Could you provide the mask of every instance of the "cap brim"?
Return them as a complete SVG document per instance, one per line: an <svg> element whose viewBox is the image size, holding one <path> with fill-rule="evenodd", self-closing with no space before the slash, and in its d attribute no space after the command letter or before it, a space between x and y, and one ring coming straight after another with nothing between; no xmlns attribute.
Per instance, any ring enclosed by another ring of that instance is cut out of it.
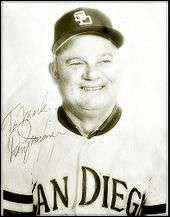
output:
<svg viewBox="0 0 170 217"><path fill-rule="evenodd" d="M57 42L56 40L52 47L52 50L54 53L64 44L73 37L77 36L75 35L88 34L92 34L101 36L108 39L112 41L112 42L116 47L120 48L123 44L124 39L122 34L118 31L112 28L107 27L103 26L83 26L85 27L74 28L72 31L68 32L61 37L60 38Z"/></svg>

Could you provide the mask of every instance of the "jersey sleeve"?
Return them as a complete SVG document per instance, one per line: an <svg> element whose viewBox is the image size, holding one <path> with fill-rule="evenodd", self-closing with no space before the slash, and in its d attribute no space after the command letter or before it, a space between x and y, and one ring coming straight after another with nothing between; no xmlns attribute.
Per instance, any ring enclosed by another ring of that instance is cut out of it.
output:
<svg viewBox="0 0 170 217"><path fill-rule="evenodd" d="M155 152L153 152L151 163L152 161L151 170L150 169L152 175L148 178L148 186L146 192L145 199L142 210L143 215L145 216L149 215L150 216L154 216L159 215L166 216L167 214L167 166L166 153L164 148L162 145L162 149Z"/></svg>
<svg viewBox="0 0 170 217"><path fill-rule="evenodd" d="M33 197L32 195L33 181L32 177L33 167L37 154L37 149L36 145L31 145L31 143L28 139L26 140L22 138L18 134L18 132L13 129L10 129L10 124L8 123L9 126L6 125L1 128L2 137L2 186L3 192L2 209L3 215L7 215L16 214L18 215L33 214Z"/></svg>

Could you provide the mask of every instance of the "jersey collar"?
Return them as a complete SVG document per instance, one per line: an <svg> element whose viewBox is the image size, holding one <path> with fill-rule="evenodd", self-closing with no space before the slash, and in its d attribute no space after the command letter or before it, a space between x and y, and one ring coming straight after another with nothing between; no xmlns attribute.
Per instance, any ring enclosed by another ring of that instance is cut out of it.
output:
<svg viewBox="0 0 170 217"><path fill-rule="evenodd" d="M115 106L112 111L112 112L109 116L98 129L99 130L94 131L89 134L87 138L89 138L89 139L95 136L101 135L107 132L113 128L116 125L120 118L122 113L122 109L119 106L115 105ZM65 127L69 130L79 135L81 135L80 133L73 122L71 120L66 114L62 106L60 106L57 113L59 122Z"/></svg>

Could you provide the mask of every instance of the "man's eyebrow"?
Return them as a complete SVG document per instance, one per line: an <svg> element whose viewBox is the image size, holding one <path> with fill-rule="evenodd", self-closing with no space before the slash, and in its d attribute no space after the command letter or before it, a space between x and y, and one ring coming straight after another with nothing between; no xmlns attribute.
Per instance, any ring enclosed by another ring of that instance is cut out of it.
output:
<svg viewBox="0 0 170 217"><path fill-rule="evenodd" d="M111 53L105 53L101 55L101 57L108 56L113 57L113 54Z"/></svg>
<svg viewBox="0 0 170 217"><path fill-rule="evenodd" d="M74 57L66 59L65 63L67 64L71 62L71 61L77 59L75 60L79 60L84 61L79 57Z"/></svg>

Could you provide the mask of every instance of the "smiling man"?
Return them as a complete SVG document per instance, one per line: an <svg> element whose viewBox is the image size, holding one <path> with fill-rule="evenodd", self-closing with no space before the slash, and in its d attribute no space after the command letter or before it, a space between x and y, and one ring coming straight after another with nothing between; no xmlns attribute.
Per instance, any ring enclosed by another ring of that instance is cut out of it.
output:
<svg viewBox="0 0 170 217"><path fill-rule="evenodd" d="M164 156L162 155L161 140L157 140L156 134L153 141L148 137L143 135L141 129L132 129L129 124L133 123L123 113L117 102L117 97L121 76L121 72L116 68L117 55L124 40L122 34L113 28L111 22L108 17L96 9L84 8L78 8L65 14L56 22L53 49L54 59L50 66L50 72L60 92L62 99L62 104L53 115L48 118L43 132L47 132L48 125L48 138L44 139L30 151L30 157L22 167L20 157L16 156L14 161L7 170L14 171L19 164L19 171L5 184L4 199L4 215L12 214L32 214L34 204L34 215L90 215L135 216L139 215L166 214L166 190ZM35 132L44 125L40 124L39 128L34 128Z"/></svg>
<svg viewBox="0 0 170 217"><path fill-rule="evenodd" d="M75 37L74 37L65 45L57 53L52 73L55 80L58 84L63 101L63 108L67 115L75 124L83 135L87 136L99 128L112 112L113 108L116 107L116 98L119 81L120 73L114 71L115 60L115 56L118 49L111 41L100 36L94 35L80 35ZM114 109L115 113L118 109Z"/></svg>

